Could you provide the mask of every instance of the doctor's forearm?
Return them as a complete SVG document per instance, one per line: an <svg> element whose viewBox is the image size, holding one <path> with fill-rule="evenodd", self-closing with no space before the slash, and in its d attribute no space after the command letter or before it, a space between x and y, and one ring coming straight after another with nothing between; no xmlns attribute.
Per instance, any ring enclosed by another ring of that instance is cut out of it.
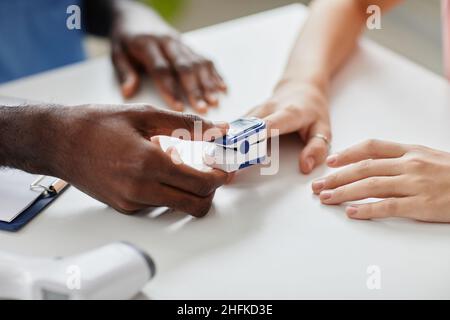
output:
<svg viewBox="0 0 450 320"><path fill-rule="evenodd" d="M358 39L364 28L368 16L366 12L367 8L370 4L377 4L383 12L398 2L398 0L380 0L376 1L350 0L331 1L327 0L315 0L311 6L310 16L302 29L294 47L281 82L292 81L312 84L326 91L333 75L351 54L356 46Z"/></svg>
<svg viewBox="0 0 450 320"><path fill-rule="evenodd" d="M54 112L51 112L50 107L32 106L24 106L10 107L0 106L0 167L8 167L20 169L31 173L52 174L49 163L51 162L47 155L52 154L53 138L55 134L54 129Z"/></svg>

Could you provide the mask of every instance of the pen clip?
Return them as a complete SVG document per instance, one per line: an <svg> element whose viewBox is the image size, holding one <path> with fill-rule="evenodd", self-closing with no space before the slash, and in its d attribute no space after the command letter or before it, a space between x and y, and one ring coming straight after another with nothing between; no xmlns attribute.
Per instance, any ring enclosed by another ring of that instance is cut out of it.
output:
<svg viewBox="0 0 450 320"><path fill-rule="evenodd" d="M52 190L51 186L49 187L42 184L40 183L47 177L42 175L30 184L30 190L35 191L40 191L44 193L46 195L50 194L54 192L54 190Z"/></svg>

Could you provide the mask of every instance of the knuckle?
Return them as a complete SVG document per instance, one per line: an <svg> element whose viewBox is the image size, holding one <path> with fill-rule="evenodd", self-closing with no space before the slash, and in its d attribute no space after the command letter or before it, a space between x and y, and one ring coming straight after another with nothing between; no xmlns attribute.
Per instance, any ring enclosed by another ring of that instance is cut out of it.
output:
<svg viewBox="0 0 450 320"><path fill-rule="evenodd" d="M285 111L291 116L296 118L301 116L302 112L302 110L298 105L294 104L290 104L286 107Z"/></svg>
<svg viewBox="0 0 450 320"><path fill-rule="evenodd" d="M316 141L318 142L314 144L311 147L311 152L314 154L318 155L324 153L328 151L328 147L326 143L322 140L321 139Z"/></svg>
<svg viewBox="0 0 450 320"><path fill-rule="evenodd" d="M130 201L138 199L140 192L140 185L134 177L129 183L124 184L122 191L122 195L126 201Z"/></svg>
<svg viewBox="0 0 450 320"><path fill-rule="evenodd" d="M273 113L276 109L278 104L274 101L270 100L260 106L261 107L257 108L263 110L261 111Z"/></svg>
<svg viewBox="0 0 450 320"><path fill-rule="evenodd" d="M170 35L161 35L157 37L157 40L160 42L168 42L177 41Z"/></svg>
<svg viewBox="0 0 450 320"><path fill-rule="evenodd" d="M414 155L407 160L407 168L415 172L416 171L420 171L424 170L427 166L427 160L417 155Z"/></svg>
<svg viewBox="0 0 450 320"><path fill-rule="evenodd" d="M368 203L370 204L363 205L358 209L358 213L362 216L367 217L373 216L376 210L373 203Z"/></svg>
<svg viewBox="0 0 450 320"><path fill-rule="evenodd" d="M362 161L357 164L357 170L359 174L367 174L370 170L372 166L373 162L373 160L372 159L368 159Z"/></svg>
<svg viewBox="0 0 450 320"><path fill-rule="evenodd" d="M372 177L367 179L367 187L372 190L378 188L380 184L380 178L378 177Z"/></svg>
<svg viewBox="0 0 450 320"><path fill-rule="evenodd" d="M398 209L398 203L395 201L387 201L385 207L386 212L389 214L393 214L397 213Z"/></svg>
<svg viewBox="0 0 450 320"><path fill-rule="evenodd" d="M136 212L136 207L129 201L125 199L121 199L117 201L114 207L114 209L122 213L130 215Z"/></svg>
<svg viewBox="0 0 450 320"><path fill-rule="evenodd" d="M204 58L201 60L201 64L207 67L208 68L212 68L214 66L213 62L209 59Z"/></svg>
<svg viewBox="0 0 450 320"><path fill-rule="evenodd" d="M182 117L184 124L187 129L193 130L195 126L195 123L202 123L204 122L202 118L200 116L193 114L183 114L183 117Z"/></svg>
<svg viewBox="0 0 450 320"><path fill-rule="evenodd" d="M428 148L424 146L416 144L412 144L414 145L410 145L410 150L413 152L420 152L426 150L428 150Z"/></svg>
<svg viewBox="0 0 450 320"><path fill-rule="evenodd" d="M159 75L166 75L170 74L171 71L169 66L168 63L162 60L158 60L160 61L156 61L153 67L153 72Z"/></svg>
<svg viewBox="0 0 450 320"><path fill-rule="evenodd" d="M133 116L137 116L139 117L145 114L146 116L148 112L150 116L156 110L153 106L146 104L138 103L134 103L136 104L126 104L121 106L119 111L117 112L120 114L126 116L124 117Z"/></svg>
<svg viewBox="0 0 450 320"><path fill-rule="evenodd" d="M346 186L341 186L343 187L336 188L334 191L334 197L336 200L344 198L347 193L348 190Z"/></svg>
<svg viewBox="0 0 450 320"><path fill-rule="evenodd" d="M178 73L183 74L190 72L193 68L193 64L185 59L177 59L177 60L174 64L174 68Z"/></svg>
<svg viewBox="0 0 450 320"><path fill-rule="evenodd" d="M422 201L421 201L423 206L426 207L430 208L434 206L435 206L437 198L431 195L426 195L426 194L422 196Z"/></svg>
<svg viewBox="0 0 450 320"><path fill-rule="evenodd" d="M368 152L370 154L376 154L377 151L376 151L380 145L380 141L376 139L368 139L370 140L366 140L363 144L365 148Z"/></svg>
<svg viewBox="0 0 450 320"><path fill-rule="evenodd" d="M212 181L208 181L208 180L199 184L196 188L196 193L198 196L205 197L209 196L215 190Z"/></svg>
<svg viewBox="0 0 450 320"><path fill-rule="evenodd" d="M196 217L202 217L206 215L209 211L212 205L213 195L208 195L210 196L198 199L194 205L193 210L191 214Z"/></svg>
<svg viewBox="0 0 450 320"><path fill-rule="evenodd" d="M434 179L423 175L420 175L415 177L410 180L413 186L414 184L415 188L422 189L422 191L424 187L427 188L427 186L433 185L432 184Z"/></svg>
<svg viewBox="0 0 450 320"><path fill-rule="evenodd" d="M338 182L339 178L339 174L337 173L333 173L326 178L325 185L327 187L335 186Z"/></svg>
<svg viewBox="0 0 450 320"><path fill-rule="evenodd" d="M142 176L143 173L148 171L149 170L156 159L156 157L153 157L147 153L148 154L142 154L141 156L137 157L134 158L130 165L131 167L131 172L130 176L134 178ZM132 185L136 182L132 181L131 183Z"/></svg>

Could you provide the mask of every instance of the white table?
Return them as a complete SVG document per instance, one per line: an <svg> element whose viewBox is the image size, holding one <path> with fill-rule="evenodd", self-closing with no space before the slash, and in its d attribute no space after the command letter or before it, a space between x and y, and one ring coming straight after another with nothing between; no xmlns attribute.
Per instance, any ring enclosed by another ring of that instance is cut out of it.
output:
<svg viewBox="0 0 450 320"><path fill-rule="evenodd" d="M310 192L310 181L328 172L323 166L307 177L297 173L297 159L300 146L297 137L287 137L281 141L281 169L276 176L260 176L258 168L252 168L241 173L233 184L217 190L212 211L203 219L193 219L180 213L165 214L158 216L127 216L117 213L73 188L69 190L54 204L18 233L0 232L0 249L26 254L49 256L69 255L120 239L134 243L148 251L156 261L159 268L157 276L144 290L149 298L442 298L450 298L450 225L421 223L397 219L378 221L353 221L346 218L343 208L323 206ZM371 137L422 144L450 150L450 89L443 79L373 43L364 41L359 50L335 79L331 102L335 151ZM281 72L300 25L304 22L307 12L303 6L294 5L196 31L186 34L186 41L215 60L230 86L230 93L219 109L209 114L210 118L232 120L267 97ZM122 103L109 59L105 57L15 82L0 87L0 94L65 103ZM368 265L378 265L381 269L381 290L369 290L366 285ZM162 105L153 90L145 86L140 96L133 100Z"/></svg>

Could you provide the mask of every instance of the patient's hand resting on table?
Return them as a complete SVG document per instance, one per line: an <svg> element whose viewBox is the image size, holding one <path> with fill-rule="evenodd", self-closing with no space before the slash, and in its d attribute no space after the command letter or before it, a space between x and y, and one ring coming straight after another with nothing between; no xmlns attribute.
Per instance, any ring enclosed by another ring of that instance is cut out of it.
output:
<svg viewBox="0 0 450 320"><path fill-rule="evenodd" d="M423 146L409 145L374 140L370 140L328 157L327 163L330 167L337 168L350 164L354 164L322 179L313 182L312 186L314 193L319 195L321 201L325 204L340 204L345 202L373 198L384 198L385 200L367 204L351 205L346 208L347 215L351 218L358 219L364 219L394 217L403 217L432 222L450 222L450 153L431 149Z"/></svg>

